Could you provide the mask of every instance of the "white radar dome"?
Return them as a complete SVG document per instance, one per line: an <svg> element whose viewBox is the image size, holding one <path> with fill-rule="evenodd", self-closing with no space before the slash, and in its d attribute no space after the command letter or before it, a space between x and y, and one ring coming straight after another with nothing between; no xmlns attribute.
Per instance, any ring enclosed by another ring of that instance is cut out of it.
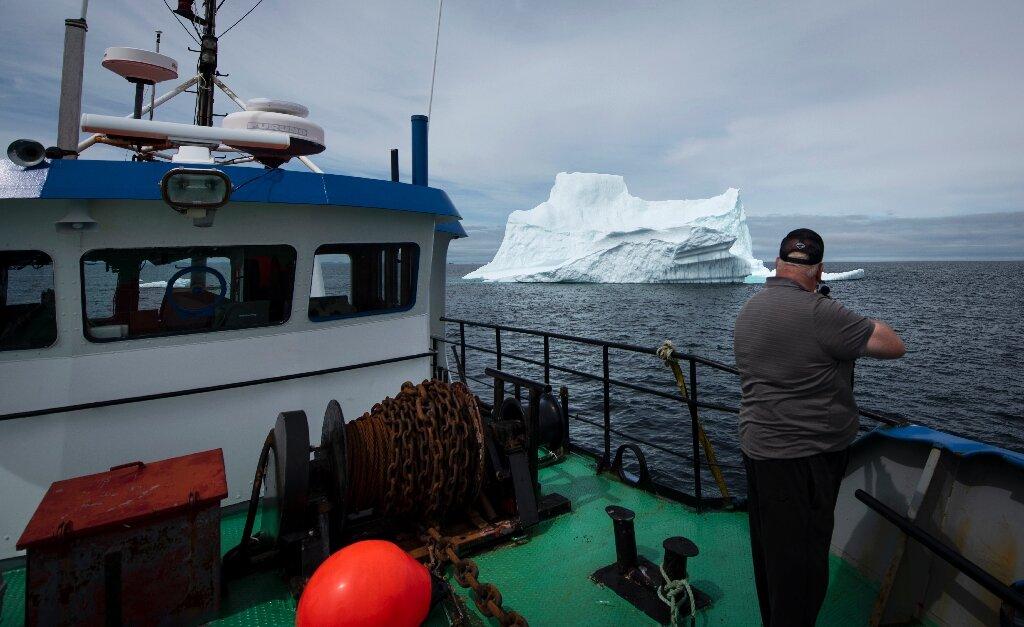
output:
<svg viewBox="0 0 1024 627"><path fill-rule="evenodd" d="M124 47L112 47L107 49L101 62L102 66L131 81L147 83L157 83L178 78L178 66L176 60L165 55L146 50Z"/></svg>
<svg viewBox="0 0 1024 627"><path fill-rule="evenodd" d="M227 129L269 131L281 132L289 135L290 145L284 149L259 149L243 148L244 151L254 155L258 161L272 167L285 162L293 157L317 154L325 150L324 131L322 127L306 118L308 110L305 106L292 102L260 98L246 102L247 110L231 113L223 119L222 126Z"/></svg>
<svg viewBox="0 0 1024 627"><path fill-rule="evenodd" d="M245 106L246 110L251 111L262 111L280 113L306 118L309 114L309 109L305 106L299 103L283 100L264 98L255 98L246 101Z"/></svg>

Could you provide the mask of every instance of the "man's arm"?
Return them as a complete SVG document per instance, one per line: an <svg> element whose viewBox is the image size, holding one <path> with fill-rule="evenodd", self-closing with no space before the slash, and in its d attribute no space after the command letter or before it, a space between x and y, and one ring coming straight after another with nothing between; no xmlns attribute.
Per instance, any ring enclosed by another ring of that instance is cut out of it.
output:
<svg viewBox="0 0 1024 627"><path fill-rule="evenodd" d="M906 351L906 348L903 341L890 326L885 323L878 320L873 320L874 328L872 333L868 340L865 352L865 356L881 359L897 359L903 357Z"/></svg>

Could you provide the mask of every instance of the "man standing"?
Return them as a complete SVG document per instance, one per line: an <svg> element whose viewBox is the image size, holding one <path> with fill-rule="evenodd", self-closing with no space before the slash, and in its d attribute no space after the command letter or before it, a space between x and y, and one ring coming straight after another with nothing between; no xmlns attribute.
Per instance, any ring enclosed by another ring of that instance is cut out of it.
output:
<svg viewBox="0 0 1024 627"><path fill-rule="evenodd" d="M750 532L755 579L762 618L765 627L813 626L827 591L829 554L835 504L848 459L848 447L857 435L859 419L852 388L854 361L862 355L892 360L905 354L904 343L887 324L858 315L816 290L822 276L824 244L817 232L798 228L784 237L776 263L776 275L742 307L734 327L734 352L741 379L740 437L748 483Z"/></svg>

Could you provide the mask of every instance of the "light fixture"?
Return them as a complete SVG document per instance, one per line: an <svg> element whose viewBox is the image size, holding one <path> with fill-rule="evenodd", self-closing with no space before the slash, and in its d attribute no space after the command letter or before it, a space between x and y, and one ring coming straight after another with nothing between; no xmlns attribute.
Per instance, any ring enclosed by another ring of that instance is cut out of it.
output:
<svg viewBox="0 0 1024 627"><path fill-rule="evenodd" d="M228 202L232 191L232 185L228 176L219 170L202 168L175 168L167 172L163 177L160 184L163 200L175 210L192 219L195 226L204 227L212 226L215 210Z"/></svg>

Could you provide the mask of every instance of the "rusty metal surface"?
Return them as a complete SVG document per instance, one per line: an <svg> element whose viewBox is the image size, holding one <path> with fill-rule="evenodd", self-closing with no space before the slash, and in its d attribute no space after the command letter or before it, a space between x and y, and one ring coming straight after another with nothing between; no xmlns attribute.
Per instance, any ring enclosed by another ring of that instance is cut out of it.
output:
<svg viewBox="0 0 1024 627"><path fill-rule="evenodd" d="M25 608L26 625L106 625L110 616L119 617L112 622L125 625L170 625L197 624L214 618L219 609L220 589L220 505L215 502L204 507L197 507L162 520L124 527L60 544L51 543L29 549Z"/></svg>
<svg viewBox="0 0 1024 627"><path fill-rule="evenodd" d="M90 535L218 502L228 495L222 449L207 451L145 464L138 462L118 467L106 472L55 482L47 492L17 544L18 549L32 548L54 543L64 543L72 539Z"/></svg>

